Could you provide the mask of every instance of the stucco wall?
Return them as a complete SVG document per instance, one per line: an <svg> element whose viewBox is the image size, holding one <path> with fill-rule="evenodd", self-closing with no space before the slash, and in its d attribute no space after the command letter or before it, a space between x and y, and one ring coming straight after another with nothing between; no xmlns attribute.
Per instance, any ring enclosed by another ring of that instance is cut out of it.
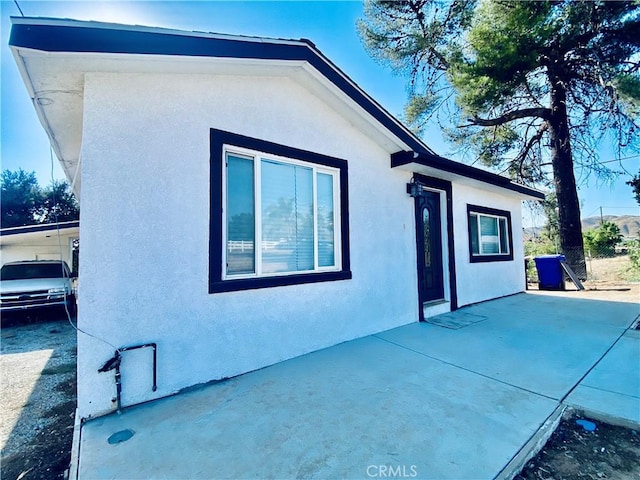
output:
<svg viewBox="0 0 640 480"><path fill-rule="evenodd" d="M269 77L218 77L191 75L86 74L82 160L82 261L79 303L79 327L101 340L79 333L79 365L78 404L81 418L113 410L115 392L113 372L96 373L117 347L149 342L158 343L158 392L151 393L151 354L144 351L126 353L123 359L123 403L130 404L166 395L188 386L238 374L357 337L418 320L413 200L404 192L411 173L390 170L388 153L345 121L344 117L290 79ZM213 294L208 294L209 216L209 128L216 128L348 160L352 280Z"/></svg>
<svg viewBox="0 0 640 480"><path fill-rule="evenodd" d="M522 233L521 199L513 195L504 195L459 184L454 183L453 188L454 228L458 305L462 306L524 291L525 284L524 259ZM505 261L482 263L470 263L467 204L475 205L509 211L511 215L514 256L513 261Z"/></svg>

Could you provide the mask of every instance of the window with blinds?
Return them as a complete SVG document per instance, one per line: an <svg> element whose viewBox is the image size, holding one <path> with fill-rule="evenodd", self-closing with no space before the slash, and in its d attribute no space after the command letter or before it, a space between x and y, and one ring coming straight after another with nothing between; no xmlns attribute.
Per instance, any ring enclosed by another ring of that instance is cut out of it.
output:
<svg viewBox="0 0 640 480"><path fill-rule="evenodd" d="M340 224L339 170L294 159L277 157L259 152L236 148L225 148L225 193L223 206L225 231L224 251L225 277L229 279L340 270L339 231L335 226Z"/></svg>
<svg viewBox="0 0 640 480"><path fill-rule="evenodd" d="M513 259L511 231L511 220L509 212L470 205L468 205L468 216L470 252L472 262L477 261L490 261L509 260Z"/></svg>

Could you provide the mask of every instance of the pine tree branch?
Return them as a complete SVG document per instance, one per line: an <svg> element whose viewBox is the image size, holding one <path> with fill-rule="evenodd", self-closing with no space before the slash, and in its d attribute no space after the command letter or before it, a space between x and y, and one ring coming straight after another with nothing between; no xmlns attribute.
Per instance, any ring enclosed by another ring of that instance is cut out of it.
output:
<svg viewBox="0 0 640 480"><path fill-rule="evenodd" d="M548 130L548 126L547 122L543 122L540 126L536 132L529 140L522 149L516 157L519 162L519 172L522 173L523 169L523 165L526 161L528 155L532 148L542 140L543 136Z"/></svg>
<svg viewBox="0 0 640 480"><path fill-rule="evenodd" d="M419 2L411 1L407 3L414 16L413 18L418 22L423 37L427 38L429 35L427 26L425 22L425 16L422 11L425 2L417 1ZM430 55L436 58L440 64L440 66L433 62L430 62L435 69L445 71L449 68L449 64L445 57L430 43L424 47Z"/></svg>
<svg viewBox="0 0 640 480"><path fill-rule="evenodd" d="M512 111L498 117L489 119L485 119L475 116L470 119L470 124L465 126L481 126L486 127L502 125L511 121L524 118L540 118L544 120L549 120L551 117L551 109L542 107L536 107L534 108L526 108Z"/></svg>

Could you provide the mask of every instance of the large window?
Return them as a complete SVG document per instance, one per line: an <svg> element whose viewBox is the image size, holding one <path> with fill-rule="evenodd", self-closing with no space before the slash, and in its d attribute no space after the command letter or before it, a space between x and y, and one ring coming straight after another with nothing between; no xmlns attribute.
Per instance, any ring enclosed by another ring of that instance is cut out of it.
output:
<svg viewBox="0 0 640 480"><path fill-rule="evenodd" d="M212 189L212 223L210 246L210 291L215 292L350 278L348 251L348 229L345 161L212 129L212 188L219 185L219 194Z"/></svg>
<svg viewBox="0 0 640 480"><path fill-rule="evenodd" d="M513 260L513 243L511 231L511 221L510 212L501 210L492 209L475 205L467 205L468 219L470 260L474 262L506 261Z"/></svg>
<svg viewBox="0 0 640 480"><path fill-rule="evenodd" d="M340 269L339 230L333 227L339 223L339 197L335 194L339 189L339 170L271 156L260 152L253 152L231 146L225 146L226 202L224 206L226 227L226 265L225 278L309 272Z"/></svg>

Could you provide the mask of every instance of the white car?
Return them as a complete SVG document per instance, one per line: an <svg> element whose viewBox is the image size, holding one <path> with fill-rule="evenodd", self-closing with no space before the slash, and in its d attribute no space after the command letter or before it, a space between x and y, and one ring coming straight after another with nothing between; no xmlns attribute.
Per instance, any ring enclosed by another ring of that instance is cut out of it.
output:
<svg viewBox="0 0 640 480"><path fill-rule="evenodd" d="M72 276L68 266L65 261L35 260L11 262L4 264L0 270L0 312L18 311L46 307L66 307L71 315L75 315L76 307L76 301L72 286Z"/></svg>

